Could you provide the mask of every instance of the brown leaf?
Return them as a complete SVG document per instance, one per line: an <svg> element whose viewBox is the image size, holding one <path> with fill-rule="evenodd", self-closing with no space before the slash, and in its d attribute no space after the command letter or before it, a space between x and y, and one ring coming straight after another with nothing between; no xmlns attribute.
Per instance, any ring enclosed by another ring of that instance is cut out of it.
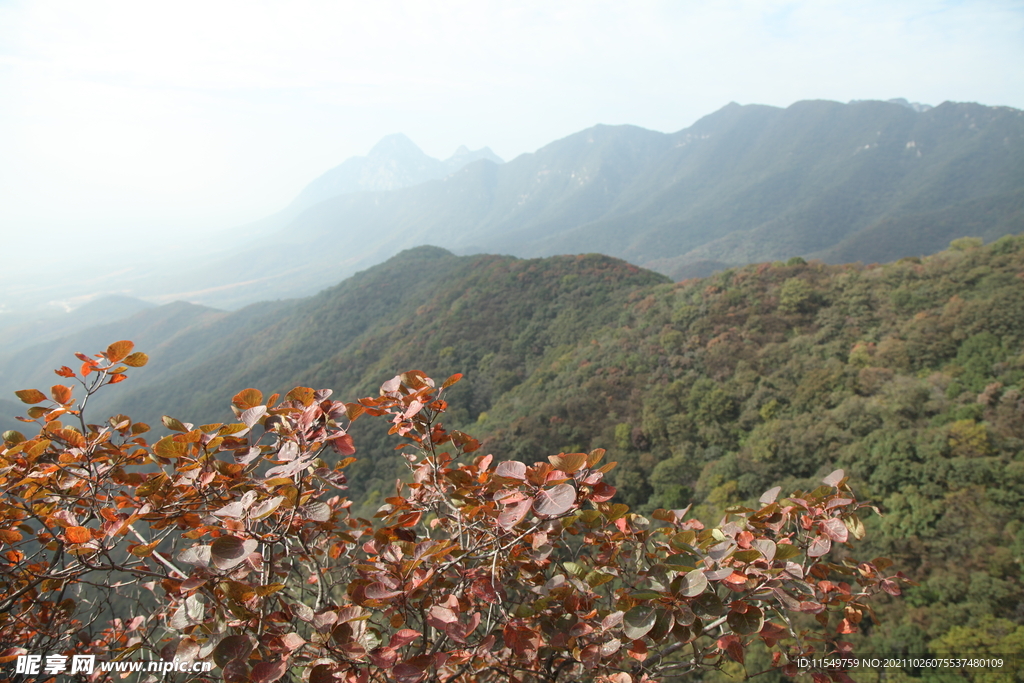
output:
<svg viewBox="0 0 1024 683"><path fill-rule="evenodd" d="M731 659L740 663L744 663L744 651L739 637L734 634L729 634L718 639L717 643L718 647L726 652Z"/></svg>
<svg viewBox="0 0 1024 683"><path fill-rule="evenodd" d="M130 367L140 367L145 366L148 362L149 358L147 354L142 352L134 352L125 357L121 362Z"/></svg>
<svg viewBox="0 0 1024 683"><path fill-rule="evenodd" d="M26 390L21 390L14 392L23 403L30 404L36 404L46 400L45 394L35 389L30 389Z"/></svg>
<svg viewBox="0 0 1024 683"><path fill-rule="evenodd" d="M229 570L242 563L248 555L255 551L258 546L257 541L250 539L244 539L234 536L222 536L213 541L211 545L211 560L216 569Z"/></svg>
<svg viewBox="0 0 1024 683"><path fill-rule="evenodd" d="M251 672L251 681L254 683L273 683L283 677L288 668L287 662L283 660L275 662L261 662L255 665Z"/></svg>

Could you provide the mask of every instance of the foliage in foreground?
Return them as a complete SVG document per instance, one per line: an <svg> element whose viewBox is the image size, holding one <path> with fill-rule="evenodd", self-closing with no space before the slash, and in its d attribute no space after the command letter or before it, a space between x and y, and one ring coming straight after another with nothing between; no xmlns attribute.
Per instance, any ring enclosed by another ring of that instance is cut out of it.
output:
<svg viewBox="0 0 1024 683"><path fill-rule="evenodd" d="M655 510L651 521L612 501L615 491L603 478L615 463L602 464L603 451L557 454L533 465L478 455L479 441L439 423L454 376L439 387L421 372L407 372L384 383L378 396L347 403L331 400L329 391L298 387L282 398L246 388L232 399L238 423L195 425L164 417L170 434L150 444L144 438L150 427L119 414L102 424L88 424L82 411L95 392L148 360L125 340L84 361L79 374L65 365L56 374L79 382L85 395L77 402L69 386L18 392L41 431L32 438L6 431L0 457L0 541L0 645L5 666L24 652L92 653L101 657L213 660L224 680L269 683L289 676L313 682L598 681L621 683L664 679L738 660L757 642L771 650L771 668L793 675L796 656L849 650L841 638L857 629L874 594L900 592L886 560L859 561L849 558L850 541L863 535L858 503L839 470L816 489L780 499L778 486L761 496L760 509L731 508L719 527L709 528L678 510ZM362 416L384 418L405 442L399 448L410 473L371 521L350 516L344 469L354 461L350 424ZM113 617L105 626L96 625L100 613ZM330 466L332 450L344 458Z"/></svg>

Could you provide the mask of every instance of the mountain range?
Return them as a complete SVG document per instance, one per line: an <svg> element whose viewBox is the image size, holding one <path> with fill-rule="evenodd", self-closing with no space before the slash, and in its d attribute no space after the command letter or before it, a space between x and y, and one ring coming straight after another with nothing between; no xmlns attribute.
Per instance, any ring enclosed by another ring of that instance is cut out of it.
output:
<svg viewBox="0 0 1024 683"><path fill-rule="evenodd" d="M229 257L192 269L178 267L173 277L141 287L134 294L162 302L180 298L221 307L236 307L258 300L308 295L410 247L429 243L460 253L502 253L524 257L597 251L679 279L703 275L734 265L799 256L831 262L878 262L935 252L964 233L991 240L1024 228L1024 112L1010 108L947 102L932 108L907 103L803 101L786 108L731 104L677 133L666 134L631 126L595 126L499 165L482 149L477 158L450 175L397 189L349 190L384 186L384 178L410 178L428 165L436 173L452 160L423 165L405 138L386 138L376 155L345 163L311 184L292 205L286 225L269 235L256 230ZM397 149L411 161L398 163Z"/></svg>

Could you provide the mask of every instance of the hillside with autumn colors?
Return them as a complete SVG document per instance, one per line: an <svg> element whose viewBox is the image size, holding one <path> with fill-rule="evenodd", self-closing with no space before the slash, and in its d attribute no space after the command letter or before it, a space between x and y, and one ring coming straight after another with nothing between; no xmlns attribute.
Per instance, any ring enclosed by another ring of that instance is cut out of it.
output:
<svg viewBox="0 0 1024 683"><path fill-rule="evenodd" d="M147 310L119 323L24 353L6 365L41 368L70 348L91 348L92 337L134 338L153 361L90 410L121 411L156 424L163 413L192 422L226 420L229 398L248 385L269 393L300 385L329 388L346 400L371 393L397 371L418 368L437 378L460 372L466 377L451 393L450 425L481 438L488 452L529 462L553 453L605 448L619 465L610 475L620 500L641 511L690 506L700 518L715 522L725 511L748 504L769 487L804 488L835 468L844 468L860 498L873 501L884 515L866 520L871 551L889 557L919 585L877 607L881 625L863 621L858 630L873 652L1024 652L1024 512L1024 237L1005 237L989 245L965 237L938 254L881 265L831 266L798 258L731 269L710 277L677 283L614 259L597 255L526 260L493 256L458 257L438 248L411 249L312 298L253 306L235 313L171 306ZM360 460L348 469L350 493L362 514L371 515L405 472L383 424L354 427ZM45 375L26 373L22 385L46 384Z"/></svg>

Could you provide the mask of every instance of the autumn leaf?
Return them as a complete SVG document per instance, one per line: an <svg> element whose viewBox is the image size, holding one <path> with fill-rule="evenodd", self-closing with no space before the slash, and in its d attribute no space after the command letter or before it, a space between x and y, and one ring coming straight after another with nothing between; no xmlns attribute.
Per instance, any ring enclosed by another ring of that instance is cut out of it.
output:
<svg viewBox="0 0 1024 683"><path fill-rule="evenodd" d="M220 536L211 545L211 559L214 566L221 570L228 570L238 565L245 560L248 555L255 551L258 546L257 541L250 539L243 539L236 536Z"/></svg>
<svg viewBox="0 0 1024 683"><path fill-rule="evenodd" d="M127 357L134 347L134 343L127 340L123 340L110 344L106 350L105 355L108 361L112 363L118 363Z"/></svg>
<svg viewBox="0 0 1024 683"><path fill-rule="evenodd" d="M14 392L23 403L30 404L36 404L46 400L46 396L40 391L33 389L21 390Z"/></svg>
<svg viewBox="0 0 1024 683"><path fill-rule="evenodd" d="M537 495L533 507L535 512L540 516L556 517L563 514L572 508L576 499L576 490L571 484L565 483L556 486L550 489L540 491Z"/></svg>
<svg viewBox="0 0 1024 683"><path fill-rule="evenodd" d="M78 526L67 527L65 531L65 536L70 543L77 544L85 543L93 539L89 528Z"/></svg>

